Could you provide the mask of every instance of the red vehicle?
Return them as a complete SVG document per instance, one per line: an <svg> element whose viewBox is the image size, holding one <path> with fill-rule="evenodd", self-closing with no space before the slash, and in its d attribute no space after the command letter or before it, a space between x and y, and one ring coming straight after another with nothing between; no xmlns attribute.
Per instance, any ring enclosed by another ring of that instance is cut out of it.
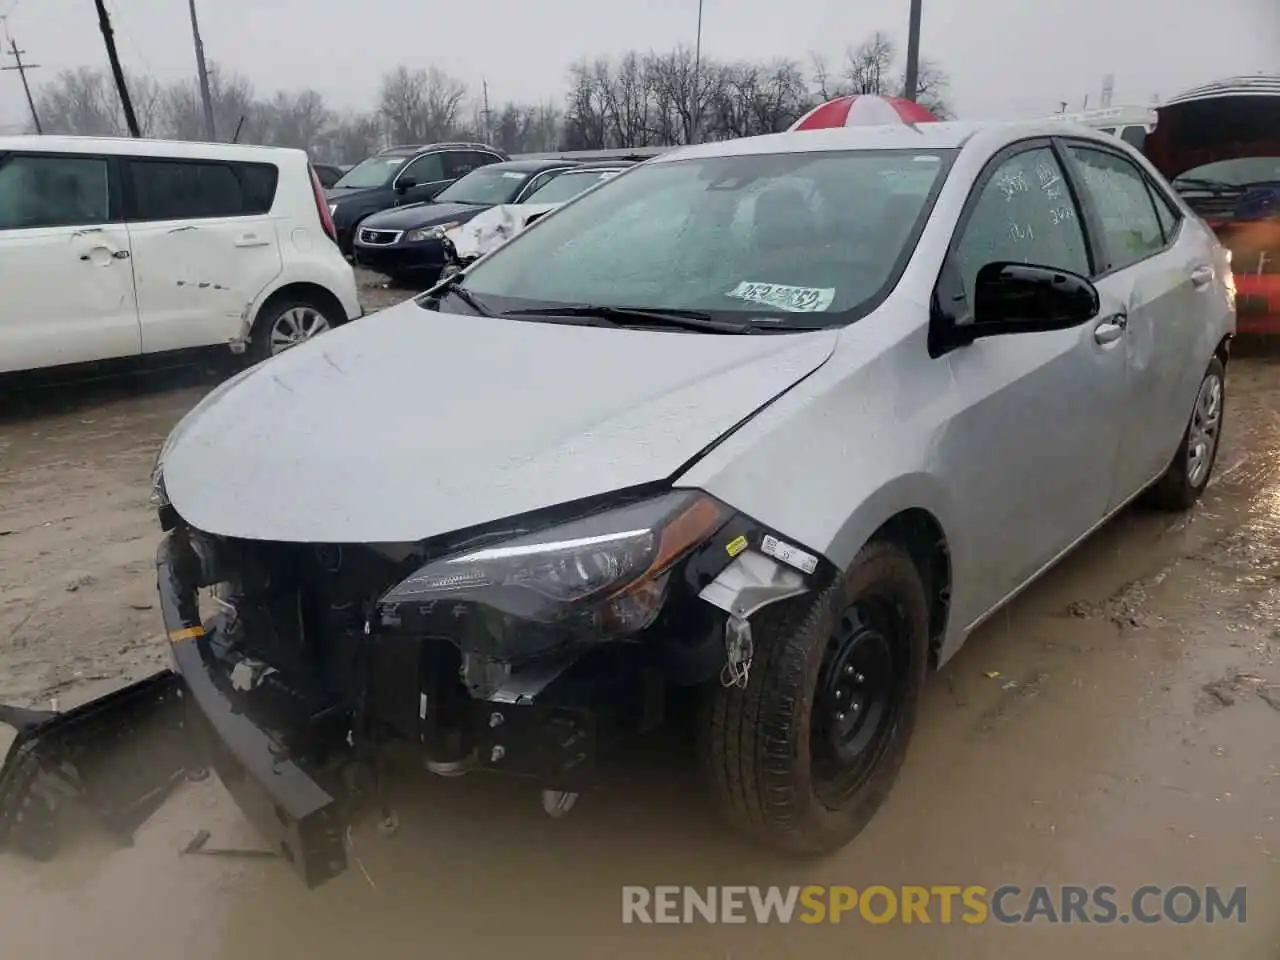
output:
<svg viewBox="0 0 1280 960"><path fill-rule="evenodd" d="M1185 92L1159 107L1157 127L1145 141L1144 152L1171 182L1192 209L1211 225L1232 253L1237 294L1238 332L1280 334L1280 75L1240 77L1213 83Z"/></svg>

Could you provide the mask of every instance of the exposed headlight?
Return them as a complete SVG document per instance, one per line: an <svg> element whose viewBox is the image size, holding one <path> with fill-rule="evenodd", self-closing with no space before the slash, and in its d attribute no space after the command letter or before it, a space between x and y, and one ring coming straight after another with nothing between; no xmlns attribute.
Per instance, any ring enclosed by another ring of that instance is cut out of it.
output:
<svg viewBox="0 0 1280 960"><path fill-rule="evenodd" d="M407 242L417 242L443 239L446 232L459 226L459 222L450 222L442 224L411 230L404 235L403 240Z"/></svg>
<svg viewBox="0 0 1280 960"><path fill-rule="evenodd" d="M673 566L714 533L731 515L726 506L697 491L677 491L530 534L430 562L385 595L381 602L384 614L422 616L472 648L499 660L532 655L571 641L585 642L623 638L639 633L653 622L666 600ZM425 623L419 627L437 632Z"/></svg>

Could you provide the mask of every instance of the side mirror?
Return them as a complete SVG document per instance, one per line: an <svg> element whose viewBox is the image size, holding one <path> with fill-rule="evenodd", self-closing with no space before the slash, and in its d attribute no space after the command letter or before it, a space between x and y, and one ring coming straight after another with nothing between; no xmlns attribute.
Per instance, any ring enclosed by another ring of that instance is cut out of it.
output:
<svg viewBox="0 0 1280 960"><path fill-rule="evenodd" d="M395 190L399 193L403 193L417 185L416 179L409 177L402 177L395 183Z"/></svg>
<svg viewBox="0 0 1280 960"><path fill-rule="evenodd" d="M1065 329L1078 326L1097 316L1100 306L1098 290L1088 279L1072 272L1050 267L1007 262L991 262L980 268L974 285L971 322L966 325L974 337Z"/></svg>

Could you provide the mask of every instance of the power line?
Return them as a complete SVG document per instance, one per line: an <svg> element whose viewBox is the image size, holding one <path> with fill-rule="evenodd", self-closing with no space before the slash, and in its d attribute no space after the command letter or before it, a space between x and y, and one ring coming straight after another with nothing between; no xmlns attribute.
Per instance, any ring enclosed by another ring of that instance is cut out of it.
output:
<svg viewBox="0 0 1280 960"><path fill-rule="evenodd" d="M23 62L22 56L26 51L19 49L14 39L10 35L10 51L16 62L15 66L0 67L4 71L18 71L23 85L32 118L37 134L42 134L42 129L34 101L26 75L28 70L40 68L38 64L27 64Z"/></svg>

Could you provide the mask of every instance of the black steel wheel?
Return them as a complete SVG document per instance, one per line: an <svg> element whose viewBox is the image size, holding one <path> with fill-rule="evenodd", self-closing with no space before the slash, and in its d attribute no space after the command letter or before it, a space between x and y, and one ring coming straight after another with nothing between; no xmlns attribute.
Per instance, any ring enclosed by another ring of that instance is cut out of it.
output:
<svg viewBox="0 0 1280 960"><path fill-rule="evenodd" d="M712 794L728 821L757 840L784 851L806 854L830 853L852 841L881 806L897 776L912 733L927 666L929 605L922 577L905 549L894 542L871 542L858 554L843 578L819 595L769 607L752 619L756 655L746 688L713 689L702 729L703 760Z"/></svg>
<svg viewBox="0 0 1280 960"><path fill-rule="evenodd" d="M810 751L815 792L827 807L838 810L860 789L890 746L894 727L908 693L908 658L903 650L895 648L894 637L900 637L907 631L891 605L864 601L847 608L829 640L815 694L811 723Z"/></svg>

